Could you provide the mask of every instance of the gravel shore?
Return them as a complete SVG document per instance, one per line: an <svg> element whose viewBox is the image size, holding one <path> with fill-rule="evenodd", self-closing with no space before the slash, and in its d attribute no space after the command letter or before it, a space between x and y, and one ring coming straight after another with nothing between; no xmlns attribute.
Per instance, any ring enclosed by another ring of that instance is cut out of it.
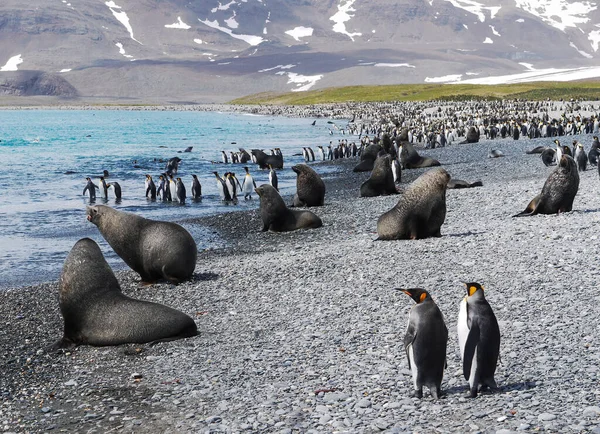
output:
<svg viewBox="0 0 600 434"><path fill-rule="evenodd" d="M259 232L262 226L257 211L232 213L196 220L226 240L227 246L200 252L194 280L178 286L163 284L142 287L132 271L116 273L125 294L166 304L184 311L195 319L201 334L194 338L155 345L128 345L100 348L83 346L67 353L49 354L42 350L63 336L56 282L0 293L0 431L17 432L68 431L87 432L402 432L600 432L600 345L598 334L600 319L595 262L600 252L598 224L600 218L599 179L595 168L582 173L573 213L513 219L540 190L551 169L544 166L538 155L525 155L525 150L552 142L551 138L534 140L504 140L418 152L438 159L451 176L469 181L481 180L484 187L447 191L448 211L441 238L412 241L375 242L377 218L395 204L400 196L358 198L359 186L369 175L351 173L355 160L314 164L340 164L341 173L327 178L326 206L312 210L324 220L323 228L282 234ZM392 288L421 287L429 290L444 315L449 331L448 364L442 385L443 398L435 402L427 392L422 400L411 398L412 382L402 343L412 299ZM459 304L465 293L463 281L481 282L501 328L501 360L495 375L500 391L469 399L458 352L456 326ZM589 149L591 136L562 137L565 145L578 138ZM403 171L404 186L425 170ZM487 159L490 146L505 152L503 158Z"/></svg>

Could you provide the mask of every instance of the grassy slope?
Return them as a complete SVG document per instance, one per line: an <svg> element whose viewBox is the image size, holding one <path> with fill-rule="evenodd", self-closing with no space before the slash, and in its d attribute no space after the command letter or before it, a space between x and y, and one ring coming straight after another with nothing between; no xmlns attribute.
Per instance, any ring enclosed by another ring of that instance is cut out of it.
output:
<svg viewBox="0 0 600 434"><path fill-rule="evenodd" d="M450 100L457 100L478 98L483 99L512 99L517 98L533 100L539 100L549 98L554 100L576 98L587 100L600 100L600 81L591 82L536 82L505 85L431 84L417 84L374 86L359 86L339 87L303 92L292 92L279 94L273 93L263 93L252 95L234 100L231 104L243 104L304 105L324 103L361 102L390 101L420 101L441 99Z"/></svg>

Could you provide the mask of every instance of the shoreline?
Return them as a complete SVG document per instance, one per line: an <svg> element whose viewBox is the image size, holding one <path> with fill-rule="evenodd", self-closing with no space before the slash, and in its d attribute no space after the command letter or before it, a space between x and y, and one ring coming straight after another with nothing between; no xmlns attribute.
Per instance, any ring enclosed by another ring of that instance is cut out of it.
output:
<svg viewBox="0 0 600 434"><path fill-rule="evenodd" d="M116 273L124 294L172 306L194 317L200 333L197 337L154 345L129 345L96 348L83 345L69 352L49 355L42 350L61 337L62 322L58 309L56 282L1 294L0 363L0 423L5 431L85 431L254 432L402 432L512 431L587 432L600 427L600 410L596 400L598 377L600 312L582 307L595 301L595 272L589 261L599 255L597 226L600 221L596 170L584 171L572 213L512 219L539 192L551 168L544 167L538 156L523 153L549 139L516 141L506 140L420 151L439 160L454 177L471 181L481 179L484 187L446 192L448 211L441 237L417 241L374 242L377 217L397 203L399 196L358 198L358 187L369 173L352 174L350 160L345 170L327 180L326 206L311 209L323 219L323 228L279 234L262 233L257 211L236 212L198 219L198 223L209 224L231 244L227 247L199 252L195 280L177 286L162 284L143 287L131 270ZM501 327L501 362L495 374L500 391L469 400L458 354L455 326L459 303L465 294L461 280L481 282ZM401 343L412 301L392 288L417 286L428 289L443 313L450 334L441 400L411 398L411 377ZM416 178L424 169L403 171L403 187ZM490 145L506 153L504 158L487 159ZM576 136L588 145L588 137Z"/></svg>

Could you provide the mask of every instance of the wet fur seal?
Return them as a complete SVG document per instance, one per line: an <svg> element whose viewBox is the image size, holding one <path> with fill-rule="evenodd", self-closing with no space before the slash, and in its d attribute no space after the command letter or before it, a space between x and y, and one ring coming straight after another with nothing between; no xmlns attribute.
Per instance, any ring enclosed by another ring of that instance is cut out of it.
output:
<svg viewBox="0 0 600 434"><path fill-rule="evenodd" d="M120 211L104 205L87 206L88 220L97 226L102 235L118 255L135 271L140 274L142 281L150 283L158 280L165 279L173 283L179 283L191 278L195 269L197 254L197 246L189 232L176 223L151 220L133 214Z"/></svg>
<svg viewBox="0 0 600 434"><path fill-rule="evenodd" d="M89 238L83 238L76 243L65 260L59 282L59 305L64 321L64 337L54 345L52 349L67 348L83 344L97 346L118 345L128 343L142 343L166 341L194 336L198 334L196 325L192 318L177 310L160 304L134 299L123 294L115 276L97 244Z"/></svg>
<svg viewBox="0 0 600 434"><path fill-rule="evenodd" d="M567 155L563 154L557 167L551 172L543 186L542 192L538 195L529 203L524 211L513 216L513 217L528 216L539 214L553 214L571 211L574 199L578 191L580 179L577 166L573 158Z"/></svg>
<svg viewBox="0 0 600 434"><path fill-rule="evenodd" d="M391 164L391 159L390 155L382 155L375 160L375 164L372 172L370 178L363 183L360 187L360 197L371 197L383 195L396 194L398 193L395 185Z"/></svg>
<svg viewBox="0 0 600 434"><path fill-rule="evenodd" d="M260 205L259 210L263 223L262 232L269 230L276 232L283 232L301 229L317 228L322 226L322 222L319 217L310 211L304 210L303 211L290 209L286 206L284 201L276 190L270 184L264 184L255 189L260 198Z"/></svg>
<svg viewBox="0 0 600 434"><path fill-rule="evenodd" d="M401 149L400 156L403 170L404 169L423 168L428 167L439 166L441 165L439 161L429 157L421 157L418 153L414 148L410 142L404 142Z"/></svg>
<svg viewBox="0 0 600 434"><path fill-rule="evenodd" d="M254 149L250 151L255 158L257 163L261 169L265 169L269 168L269 165L276 169L283 169L283 155L268 155L262 151L257 149Z"/></svg>
<svg viewBox="0 0 600 434"><path fill-rule="evenodd" d="M293 202L293 206L298 207L302 207L323 206L326 188L324 183L318 173L306 164L299 164L292 167L292 169L297 175L297 192L294 197Z"/></svg>
<svg viewBox="0 0 600 434"><path fill-rule="evenodd" d="M444 169L438 168L427 171L420 176L408 187L399 201L394 207L379 218L377 224L378 240L420 239L430 237L441 237L440 229L445 220L446 212L446 191L450 176Z"/></svg>

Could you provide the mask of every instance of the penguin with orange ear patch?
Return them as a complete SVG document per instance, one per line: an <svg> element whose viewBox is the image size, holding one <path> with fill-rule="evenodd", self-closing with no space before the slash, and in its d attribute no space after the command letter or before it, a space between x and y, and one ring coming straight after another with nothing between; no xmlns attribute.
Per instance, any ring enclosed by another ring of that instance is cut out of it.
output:
<svg viewBox="0 0 600 434"><path fill-rule="evenodd" d="M467 295L460 304L457 328L460 351L463 364L463 373L465 378L469 383L471 397L477 397L479 386L495 389L497 388L494 376L499 356L500 342L500 334L498 322L489 304L484 295L484 289L478 282L465 283L467 290Z"/></svg>
<svg viewBox="0 0 600 434"><path fill-rule="evenodd" d="M423 393L423 386L427 386L433 398L439 399L441 392L441 384L446 363L446 352L448 336L448 331L441 312L427 291L420 288L398 289L408 295L417 303L410 311L408 325L404 339L404 346L413 378L414 396L422 399Z"/></svg>

